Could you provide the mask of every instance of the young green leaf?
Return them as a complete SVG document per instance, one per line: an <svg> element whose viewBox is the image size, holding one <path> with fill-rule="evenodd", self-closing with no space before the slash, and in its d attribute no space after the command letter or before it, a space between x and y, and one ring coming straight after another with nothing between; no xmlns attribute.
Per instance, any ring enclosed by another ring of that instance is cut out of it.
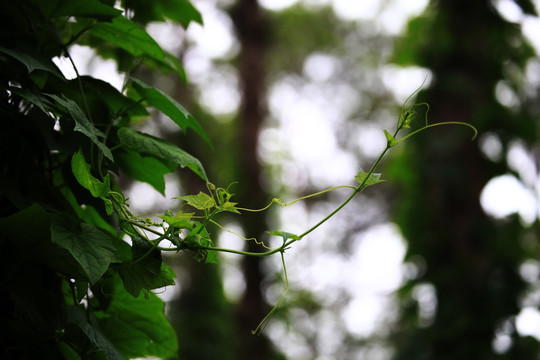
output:
<svg viewBox="0 0 540 360"><path fill-rule="evenodd" d="M134 89L143 97L147 104L158 109L171 119L182 129L186 132L190 127L198 134L209 144L211 144L210 139L200 125L183 106L166 94L154 88L135 78L131 78Z"/></svg>
<svg viewBox="0 0 540 360"><path fill-rule="evenodd" d="M195 213L189 213L179 212L176 216L160 215L157 216L167 223L171 226L181 229L189 229L193 228L194 223L190 220L194 214Z"/></svg>
<svg viewBox="0 0 540 360"><path fill-rule="evenodd" d="M66 214L59 214L52 218L51 227L51 238L52 242L67 250L80 265L87 276L91 284L96 283L106 271L111 263L118 262L119 260L116 254L116 249L112 243L111 237L94 226L79 222L71 218Z"/></svg>
<svg viewBox="0 0 540 360"><path fill-rule="evenodd" d="M394 136L390 134L387 130L384 130L384 133L386 137L387 141L387 146L390 147L394 146L395 145L397 141Z"/></svg>
<svg viewBox="0 0 540 360"><path fill-rule="evenodd" d="M196 195L188 195L180 197L175 197L177 198L185 201L191 206L197 209L202 210L206 210L211 208L215 206L216 205L214 199L207 194L202 192L198 192L200 193Z"/></svg>
<svg viewBox="0 0 540 360"><path fill-rule="evenodd" d="M104 177L104 181L102 182L97 179L93 177L90 171L91 166L86 162L83 154L80 148L73 156L71 162L72 171L79 184L90 191L92 195L97 198L107 196L110 190L110 175L108 174Z"/></svg>
<svg viewBox="0 0 540 360"><path fill-rule="evenodd" d="M356 176L355 177L355 178L359 184L363 185L365 187L367 186L376 184L384 181L385 180L380 180L381 174L379 173L371 173L368 178L368 173L367 173L362 170L360 170Z"/></svg>
<svg viewBox="0 0 540 360"><path fill-rule="evenodd" d="M156 158L168 166L172 170L178 166L189 168L204 180L207 180L206 175L201 163L195 158L183 150L172 144L163 140L144 133L138 132L130 128L124 127L118 130L118 136L122 145L141 154L146 154Z"/></svg>
<svg viewBox="0 0 540 360"><path fill-rule="evenodd" d="M237 203L235 202L230 202L228 201L223 204L224 205L219 206L219 209L222 211L235 213L240 214L240 213L236 207Z"/></svg>
<svg viewBox="0 0 540 360"><path fill-rule="evenodd" d="M271 232L266 232L270 235L283 237L283 243L285 243L288 239L297 240L295 241L301 240L301 236L300 238L299 236L288 232L280 231L275 231Z"/></svg>

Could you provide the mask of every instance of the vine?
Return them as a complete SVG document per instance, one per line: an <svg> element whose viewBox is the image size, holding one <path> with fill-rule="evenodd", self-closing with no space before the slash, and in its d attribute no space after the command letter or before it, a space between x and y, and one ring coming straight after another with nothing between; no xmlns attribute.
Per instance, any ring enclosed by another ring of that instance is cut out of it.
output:
<svg viewBox="0 0 540 360"><path fill-rule="evenodd" d="M472 139L476 139L477 131L473 125L462 122L448 122L428 124L429 105L425 103L417 103L411 100L422 88L423 84L407 98L402 106L394 133L384 130L387 142L385 147L367 172L360 170L355 177L358 185L339 185L283 203L279 198L273 198L269 204L259 209L251 209L239 207L231 200L234 195L229 190L207 182L207 193L201 192L195 195L175 197L184 202L179 211L175 214L169 209L162 215L154 215L163 221L156 222L149 218L136 216L131 212L125 199L120 193L111 191L104 198L106 205L111 204L122 228L126 233L144 240L149 247L143 255L132 262L134 264L141 261L155 250L171 252L188 251L193 253L196 260L204 260L208 263L217 263L216 252L226 252L245 256L264 257L280 253L286 287L284 294L270 312L259 324L253 333L261 334L272 315L283 300L289 289L284 253L292 245L314 231L340 211L363 190L367 187L382 182L380 173L374 173L386 153L394 146L423 131L436 126L447 125L460 125L469 127L474 132ZM221 226L214 218L221 213L259 212L267 210L274 204L284 207L291 206L296 203L341 188L353 189L351 195L325 217L299 235L283 231L266 232L270 235L283 238L282 245L272 248L255 238L245 238ZM232 233L246 241L254 241L264 250L260 252L251 252L213 246L213 242L210 233L206 227L210 222L224 231ZM418 114L414 109L419 106L425 106L424 123L421 127L398 139L398 134L405 129L410 129ZM98 188L109 181L106 177L103 183L87 174L83 174L83 180L92 179L90 185L80 180L81 185L91 188ZM172 243L172 247L159 246L165 239ZM195 210L194 212L185 212L181 209L186 205ZM79 158L82 155L78 152L74 157L74 162L85 161ZM90 168L87 163L83 168ZM147 236L149 232L153 237Z"/></svg>

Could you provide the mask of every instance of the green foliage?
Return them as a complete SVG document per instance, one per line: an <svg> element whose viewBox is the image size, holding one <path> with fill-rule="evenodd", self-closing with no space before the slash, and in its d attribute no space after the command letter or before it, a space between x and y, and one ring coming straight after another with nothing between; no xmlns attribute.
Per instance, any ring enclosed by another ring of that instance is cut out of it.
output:
<svg viewBox="0 0 540 360"><path fill-rule="evenodd" d="M373 173L386 152L398 143L420 131L439 124L426 124L397 141L398 132L409 127L415 117L414 104L403 110L393 136L386 131L388 145L368 172L360 171L356 177L358 184L338 186L285 203L276 198L264 209L254 210L237 207L229 190L211 184L200 161L172 143L132 129L130 124L148 114L146 107L154 107L173 120L184 132L191 129L210 145L210 140L200 125L176 100L130 75L122 93L103 81L80 75L68 51L73 43L94 46L101 55L114 58L121 64L138 64L183 75L180 64L154 41L136 21L146 22L171 18L187 26L191 21L202 22L199 13L186 0L166 0L154 2L126 1L124 6L135 15L131 21L109 2L79 0L75 1L8 0L2 19L0 51L1 109L4 127L0 143L2 156L0 188L0 259L4 270L0 278L2 298L7 302L0 314L6 325L2 330L2 357L19 358L120 359L147 356L170 357L177 353L176 338L163 313L163 303L151 290L174 284L175 273L162 261L162 251L187 252L199 261L218 263L217 251L260 257L280 253L287 287L284 295L255 331L262 330L288 291L284 253L288 248L327 221L367 186L380 182L380 174ZM224 229L216 220L220 213L239 214L244 211L261 211L276 203L283 206L342 187L353 189L351 196L330 214L300 235L279 231L268 233L283 239L282 245L272 249L256 239L250 239L261 245L261 253L214 247L211 225ZM165 187L163 176L179 167L190 169L207 183L207 192L179 197L181 208L176 214L169 210L152 218L134 215L115 181L120 171L137 180L147 182L163 195ZM65 79L51 59L63 56L68 58L78 76L72 80ZM18 329L20 319L27 320L28 327ZM41 277L45 279L36 286L31 284ZM32 306L43 299L46 306ZM168 13L173 8L183 13ZM21 340L30 342L22 347ZM183 212L185 206L193 212Z"/></svg>
<svg viewBox="0 0 540 360"><path fill-rule="evenodd" d="M189 127L209 142L202 128L179 103L136 79L130 78L129 91L120 92L107 83L87 76L67 80L52 60L56 57L66 57L79 74L68 51L72 44L93 45L99 53L122 60L128 53L133 63L183 76L183 71L177 60L160 48L141 26L126 17L109 2L81 0L63 1L28 0L10 1L3 3L0 49L1 110L4 126L0 143L2 152L0 190L0 257L2 269L0 294L4 300L0 313L2 320L0 358L18 358L121 359L147 356L174 357L177 352L176 336L164 315L164 304L150 290L174 284L175 273L161 261L161 252L154 243L143 237L128 224L116 221L128 207L115 182L119 170L137 180L147 182L163 194L165 188L163 175L179 167L187 167L206 180L206 175L199 161L175 145L131 129L130 123L147 115L146 106L153 106L172 118L185 132ZM152 8L153 21L165 19L162 11L173 8L186 10L174 18L186 26L192 21L201 22L200 14L186 0L169 0L146 4L144 8ZM187 216L168 220L177 231L191 225ZM139 14L142 10L135 4L129 4L131 13ZM211 242L200 241L208 248ZM131 245L123 240L131 238Z"/></svg>

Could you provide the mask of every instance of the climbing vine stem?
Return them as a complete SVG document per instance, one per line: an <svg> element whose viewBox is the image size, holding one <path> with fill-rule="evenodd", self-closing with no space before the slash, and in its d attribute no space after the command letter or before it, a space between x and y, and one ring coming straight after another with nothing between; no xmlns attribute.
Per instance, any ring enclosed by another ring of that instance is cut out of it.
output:
<svg viewBox="0 0 540 360"><path fill-rule="evenodd" d="M298 198L285 204L278 198L273 198L269 204L259 209L250 209L237 206L237 203L231 201L233 194L229 190L230 186L226 189L207 182L207 193L201 192L196 195L184 196L177 198L183 202L177 214L169 210L163 215L157 215L163 222L156 222L150 219L136 216L131 213L124 198L111 191L106 200L111 202L121 224L127 233L140 237L150 246L140 257L132 262L139 262L156 250L168 252L189 251L194 253L196 259L212 262L217 262L216 252L230 253L244 256L265 257L280 253L286 289L277 303L252 332L259 335L266 327L270 319L284 299L289 290L289 285L285 261L285 251L294 243L306 237L339 212L361 192L368 186L382 182L380 173L375 173L385 155L393 147L425 130L442 125L464 125L474 130L473 139L477 136L477 130L473 125L457 121L429 124L427 117L429 106L425 103L416 104L411 98L421 89L419 88L407 98L401 109L396 128L392 135L385 129L386 145L367 172L360 170L356 176L357 185L340 185ZM247 238L235 233L221 225L214 219L221 213L259 212L267 210L274 204L284 207L293 205L298 202L342 188L352 189L352 193L337 207L314 225L299 235L279 231L267 232L272 236L280 236L283 240L281 246L272 248L254 237ZM207 228L211 223L221 230L231 233L246 241L255 241L264 251L254 252L213 246L212 235ZM405 129L409 129L417 114L415 110L419 105L426 108L424 116L425 122L421 127L398 139L398 134ZM159 244L166 239L172 244L167 247ZM185 212L181 210L187 206L195 212ZM144 233L149 233L156 237L151 239Z"/></svg>

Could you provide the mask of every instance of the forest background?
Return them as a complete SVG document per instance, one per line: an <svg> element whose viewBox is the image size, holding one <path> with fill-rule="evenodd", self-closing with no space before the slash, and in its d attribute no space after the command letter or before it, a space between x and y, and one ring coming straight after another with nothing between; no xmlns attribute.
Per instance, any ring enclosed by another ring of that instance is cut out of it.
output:
<svg viewBox="0 0 540 360"><path fill-rule="evenodd" d="M219 265L198 263L188 255L163 256L177 275L175 288L156 291L168 301L166 311L178 336L178 351L180 359L457 359L519 359L539 357L540 319L538 289L538 131L540 78L538 4L526 1L437 1L423 3L384 1L353 7L346 1L260 2L252 0L192 2L201 13L204 25L190 24L187 29L171 24L147 23L147 32L183 64L189 83L139 68L131 74L178 100L197 119L213 143L211 147L191 132L178 131L165 116L155 113L151 122L137 124L137 130L167 139L201 160L211 181L230 190L241 207L262 208L275 196L284 202L337 185L351 184L360 168L368 169L387 144L382 129L394 129L402 102L426 80L417 101L430 104L429 122L464 121L475 125L481 134L473 143L464 128L434 128L394 148L379 170L386 182L367 189L335 217L286 252L289 292L260 337L250 333L286 291L280 256L264 259L220 254ZM343 188L285 207L272 207L266 212L222 217L220 224L236 233L270 242L266 232L278 228L298 235L325 216L349 195ZM183 171L165 176L165 198L149 185L119 178L135 213L152 214L179 207L173 197L205 191L203 182ZM73 46L70 51L80 71L122 87L125 79L114 72L123 66L121 58L102 63L85 47ZM256 251L256 244L217 228L216 246ZM133 20L146 25L144 12L135 12ZM69 59L55 60L63 71L69 67ZM422 119L426 108L417 108Z"/></svg>

